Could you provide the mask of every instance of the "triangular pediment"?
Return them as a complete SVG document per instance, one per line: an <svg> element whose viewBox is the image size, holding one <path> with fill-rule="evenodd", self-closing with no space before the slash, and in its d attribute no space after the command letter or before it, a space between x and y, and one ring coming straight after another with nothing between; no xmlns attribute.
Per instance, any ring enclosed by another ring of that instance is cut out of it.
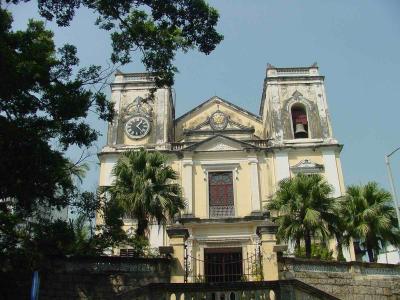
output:
<svg viewBox="0 0 400 300"><path fill-rule="evenodd" d="M175 120L175 133L176 141L183 141L187 142L200 140L218 134L228 136L242 140L259 139L263 136L264 128L261 118L229 102L218 97L212 97L187 113Z"/></svg>
<svg viewBox="0 0 400 300"><path fill-rule="evenodd" d="M324 170L324 166L320 164L318 164L308 159L305 159L290 167L293 172L296 173L318 173Z"/></svg>
<svg viewBox="0 0 400 300"><path fill-rule="evenodd" d="M208 152L231 151L242 151L251 148L255 148L255 146L226 136L221 135L217 135L202 141L196 143L191 145L184 149L184 150Z"/></svg>
<svg viewBox="0 0 400 300"><path fill-rule="evenodd" d="M230 102L217 96L215 96L205 101L196 107L192 109L175 120L178 122L191 116L193 116L200 112L204 109L210 107L214 107L215 109L219 109L219 106L224 107L233 112L241 113L254 120L257 121L261 122L261 118L257 115L250 112Z"/></svg>

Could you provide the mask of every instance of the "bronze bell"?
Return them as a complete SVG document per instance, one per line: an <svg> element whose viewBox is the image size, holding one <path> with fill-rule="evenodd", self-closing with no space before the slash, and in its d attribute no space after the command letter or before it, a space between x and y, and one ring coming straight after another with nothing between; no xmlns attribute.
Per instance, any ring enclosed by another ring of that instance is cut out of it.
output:
<svg viewBox="0 0 400 300"><path fill-rule="evenodd" d="M296 124L295 134L296 132L296 134L305 133L306 135L307 131L305 129L304 125L305 124L300 123Z"/></svg>
<svg viewBox="0 0 400 300"><path fill-rule="evenodd" d="M308 134L304 126L305 125L301 123L297 123L295 129L295 137L298 138L307 138L308 136Z"/></svg>

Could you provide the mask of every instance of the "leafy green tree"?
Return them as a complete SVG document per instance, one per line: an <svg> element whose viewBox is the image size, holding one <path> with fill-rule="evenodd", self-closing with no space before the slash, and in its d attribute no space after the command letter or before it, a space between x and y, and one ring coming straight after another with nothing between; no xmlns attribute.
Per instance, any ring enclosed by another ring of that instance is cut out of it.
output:
<svg viewBox="0 0 400 300"><path fill-rule="evenodd" d="M298 250L302 239L304 241L306 258L311 258L311 253L312 239L315 238L323 242L328 240L331 235L329 228L328 223L335 219L335 200L330 197L333 188L327 183L321 175L317 174L307 175L299 174L294 177L282 180L279 184L279 188L271 202L267 206L268 209L276 211L277 215L274 219L278 225L278 230L277 235L280 240L289 241L295 241Z"/></svg>
<svg viewBox="0 0 400 300"><path fill-rule="evenodd" d="M10 12L0 8L0 69L1 73L0 100L0 199L15 199L15 209L28 215L40 204L47 204L60 207L65 206L74 197L75 187L70 175L70 166L63 154L70 146L88 147L97 139L99 133L90 127L86 120L89 111L96 112L102 120L110 121L114 118L112 106L103 93L91 88L111 75L97 65L78 69L79 60L74 46L67 44L57 50L54 45L52 32L45 29L43 23L38 21L29 21L26 31L11 31L12 19ZM46 0L37 2L40 15L48 20L56 19L58 26L68 26L78 8L82 6L89 8L98 16L97 24L104 30L110 31L113 48L112 61L116 64L126 64L132 61L134 52L139 51L146 69L154 73L158 85L171 85L176 71L173 62L177 51L187 51L194 48L206 54L210 53L223 38L215 29L219 17L217 12L202 0L158 1L61 0ZM29 0L5 0L6 3L18 4Z"/></svg>
<svg viewBox="0 0 400 300"><path fill-rule="evenodd" d="M173 64L177 51L187 52L192 49L196 49L201 52L207 54L211 53L224 37L215 30L219 17L218 12L203 0L174 0L170 1L160 0L73 0L40 0L38 4L39 14L48 20L55 20L59 26L68 26L78 8L82 6L89 8L98 16L96 23L100 28L110 32L111 36L113 51L111 58L112 62L124 64L131 62L134 54L138 53L146 69L156 75L156 83L160 86L173 84L173 79L177 69ZM30 0L5 0L17 4L21 2L26 2Z"/></svg>
<svg viewBox="0 0 400 300"><path fill-rule="evenodd" d="M76 200L72 202L71 208L73 212L77 212L81 216L83 217L85 221L89 223L90 231L91 236L93 236L93 228L94 230L93 222L96 216L96 214L101 208L101 197L93 193L89 192L82 192Z"/></svg>
<svg viewBox="0 0 400 300"><path fill-rule="evenodd" d="M175 181L178 177L177 173L167 164L167 158L158 152L148 152L143 149L139 151L129 151L122 154L113 170L115 178L113 185L106 189L111 201L118 203L123 209L125 213L137 220L136 237L144 237L149 224L154 219L158 224L165 223L181 210L184 208L184 203L181 193L181 188Z"/></svg>
<svg viewBox="0 0 400 300"><path fill-rule="evenodd" d="M68 161L63 154L70 146L89 147L100 134L87 123L88 112L94 112L104 121L113 121L113 107L102 92L94 88L112 74L95 65L80 68L76 48L68 44L56 50L52 31L46 30L43 22L30 20L26 30L12 31L12 14L0 7L0 219L0 259L13 257L11 253L24 252L24 247L35 240L39 243L41 229L33 231L41 225L48 226L42 230L56 240L62 237L62 230L68 231L65 237L70 237L70 226L58 221L29 224L32 216L37 216L41 207L64 207L79 197L72 174L80 180L85 170ZM202 0L165 1L53 0L38 1L39 13L48 20L55 18L59 26L68 26L78 8L84 6L94 11L98 16L97 24L103 29L110 31L113 46L112 61L116 64L125 64L131 61L135 51L139 51L146 69L154 73L158 85L172 84L176 68L172 64L177 51L187 51L194 48L208 55L223 38L215 29L219 14ZM96 249L103 249L126 238L120 218L122 207L110 200L103 208L105 223L100 232L93 237ZM79 209L85 212L92 211L96 203L90 195L81 195L82 204ZM19 4L30 0L5 0L6 3ZM67 241L58 241L51 245L62 244Z"/></svg>
<svg viewBox="0 0 400 300"><path fill-rule="evenodd" d="M376 262L378 251L389 244L396 246L400 245L400 233L394 208L391 203L391 194L387 191L383 189L375 182L369 182L364 185L352 185L347 188L347 194L341 201L341 218L344 218L349 235L355 239L360 240L367 251L370 262Z"/></svg>
<svg viewBox="0 0 400 300"><path fill-rule="evenodd" d="M29 21L26 31L11 31L12 18L8 12L0 9L0 69L1 73L0 102L0 199L13 199L14 203L13 209L27 216L40 205L45 205L62 207L67 205L76 192L71 173L71 164L63 155L64 150L73 145L81 147L90 146L97 138L99 133L86 122L89 110L96 111L103 120L111 121L113 116L112 107L102 92L92 92L88 86L96 83L100 77L100 68L93 66L77 70L75 76L73 73L78 64L75 47L66 45L57 51L54 44L52 32L45 29L42 22Z"/></svg>

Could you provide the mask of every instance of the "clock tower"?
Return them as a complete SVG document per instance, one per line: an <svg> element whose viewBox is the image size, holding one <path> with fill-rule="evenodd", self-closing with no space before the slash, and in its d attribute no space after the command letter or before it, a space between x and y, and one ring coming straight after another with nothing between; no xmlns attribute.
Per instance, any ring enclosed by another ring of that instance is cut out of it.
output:
<svg viewBox="0 0 400 300"><path fill-rule="evenodd" d="M107 146L115 148L126 147L134 148L141 147L160 150L168 149L172 134L174 109L173 108L171 88L165 87L156 89L153 77L146 73L125 73L117 72L114 81L111 85L111 97L116 114L113 122L109 125ZM155 89L154 93L152 96L150 91Z"/></svg>
<svg viewBox="0 0 400 300"><path fill-rule="evenodd" d="M114 81L111 85L111 100L114 105L115 115L114 120L108 125L107 144L98 155L101 163L100 182L100 186L107 186L112 183L111 174L111 170L118 158L120 152L130 149L145 148L151 150L169 150L172 140L174 111L171 87L156 88L154 78L149 73L123 73L117 70ZM154 91L153 95L150 91Z"/></svg>

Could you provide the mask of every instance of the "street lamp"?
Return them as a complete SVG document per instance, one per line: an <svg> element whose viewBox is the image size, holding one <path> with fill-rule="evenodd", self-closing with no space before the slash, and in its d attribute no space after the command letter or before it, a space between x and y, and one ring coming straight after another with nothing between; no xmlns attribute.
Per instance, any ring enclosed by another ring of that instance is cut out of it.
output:
<svg viewBox="0 0 400 300"><path fill-rule="evenodd" d="M393 199L393 201L397 215L398 223L399 229L400 227L400 214L398 205L397 200L397 196L392 174L389 158L396 152L399 150L400 150L400 146L393 151L387 155L385 157L385 162L387 167L389 179L391 187Z"/></svg>

